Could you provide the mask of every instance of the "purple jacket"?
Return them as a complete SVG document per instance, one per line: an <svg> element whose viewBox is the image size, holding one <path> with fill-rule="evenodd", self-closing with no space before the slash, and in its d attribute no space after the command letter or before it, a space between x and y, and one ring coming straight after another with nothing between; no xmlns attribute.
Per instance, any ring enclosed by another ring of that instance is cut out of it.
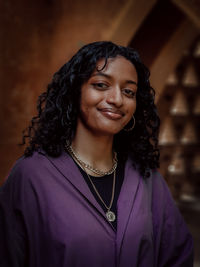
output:
<svg viewBox="0 0 200 267"><path fill-rule="evenodd" d="M35 153L32 157L20 159L12 170L0 193L0 222L1 226L0 239L0 266L40 267L131 267L192 266L193 242L190 234L169 192L167 185L157 171L152 171L150 179L144 180L133 167L129 159L126 164L124 180L117 204L118 214L117 219L118 227L116 232L107 220L102 209L89 189L79 170L67 153L63 153L59 158L50 158L41 153ZM24 253L26 257L26 265L22 265L20 257Z"/></svg>

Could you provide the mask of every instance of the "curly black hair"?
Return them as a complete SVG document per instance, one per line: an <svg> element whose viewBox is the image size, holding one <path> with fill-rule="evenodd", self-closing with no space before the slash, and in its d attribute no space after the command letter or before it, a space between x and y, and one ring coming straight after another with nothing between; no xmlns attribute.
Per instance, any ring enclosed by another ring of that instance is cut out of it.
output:
<svg viewBox="0 0 200 267"><path fill-rule="evenodd" d="M148 69L142 62L137 52L131 48L120 46L108 41L101 41L88 44L84 46L65 64L61 67L59 71L54 74L52 81L48 86L46 91L39 96L37 107L38 112L37 116L33 117L28 128L23 131L23 145L28 143L24 152L24 156L30 156L39 149L43 149L49 156L58 157L62 152L67 142L71 143L75 134L76 130L77 119L79 115L81 90L83 83L87 81L97 66L97 62L101 59L105 59L105 67L109 58L114 58L118 56L122 56L128 60L135 66L138 76L138 88L136 97L137 105L136 111L134 115L136 123L133 131L128 132L121 130L114 138L114 149L125 158L130 155L135 165L139 166L140 173L145 177L149 177L149 170L159 167L158 133L160 121L154 101L155 95L155 91L150 85L149 79L150 73Z"/></svg>

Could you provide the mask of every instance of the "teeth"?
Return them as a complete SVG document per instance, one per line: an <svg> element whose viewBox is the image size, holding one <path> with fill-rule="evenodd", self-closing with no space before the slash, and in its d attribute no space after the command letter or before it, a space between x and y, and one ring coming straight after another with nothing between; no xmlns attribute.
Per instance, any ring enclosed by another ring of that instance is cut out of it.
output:
<svg viewBox="0 0 200 267"><path fill-rule="evenodd" d="M106 109L104 109L101 111L108 112L115 114L122 115L122 113L117 111Z"/></svg>

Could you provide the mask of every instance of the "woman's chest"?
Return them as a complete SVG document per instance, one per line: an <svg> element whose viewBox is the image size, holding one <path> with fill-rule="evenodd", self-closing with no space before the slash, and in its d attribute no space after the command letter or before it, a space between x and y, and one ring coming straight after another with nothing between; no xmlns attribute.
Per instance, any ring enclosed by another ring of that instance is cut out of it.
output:
<svg viewBox="0 0 200 267"><path fill-rule="evenodd" d="M153 253L152 234L152 222L150 205L147 205L148 197L144 188L138 188L137 193L134 197L127 200L121 195L118 201L117 231L116 233L105 217L104 212L96 200L84 195L70 184L66 183L65 186L54 186L54 190L44 190L38 202L40 206L40 213L37 214L40 227L42 242L46 247L50 254L59 247L59 252L63 255L69 255L68 259L79 260L93 264L98 261L105 265L98 266L114 266L113 260L118 266L146 266L142 264L138 265L145 252L146 258L152 262ZM79 254L79 259L75 259Z"/></svg>

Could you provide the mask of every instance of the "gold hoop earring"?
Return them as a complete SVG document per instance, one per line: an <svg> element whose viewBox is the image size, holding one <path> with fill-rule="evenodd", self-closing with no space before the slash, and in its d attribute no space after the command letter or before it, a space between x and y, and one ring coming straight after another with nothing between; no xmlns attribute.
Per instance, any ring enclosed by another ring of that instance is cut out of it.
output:
<svg viewBox="0 0 200 267"><path fill-rule="evenodd" d="M133 125L129 128L128 129L124 128L123 130L127 132L128 132L132 131L135 126L135 120L134 115L132 116L133 120Z"/></svg>

